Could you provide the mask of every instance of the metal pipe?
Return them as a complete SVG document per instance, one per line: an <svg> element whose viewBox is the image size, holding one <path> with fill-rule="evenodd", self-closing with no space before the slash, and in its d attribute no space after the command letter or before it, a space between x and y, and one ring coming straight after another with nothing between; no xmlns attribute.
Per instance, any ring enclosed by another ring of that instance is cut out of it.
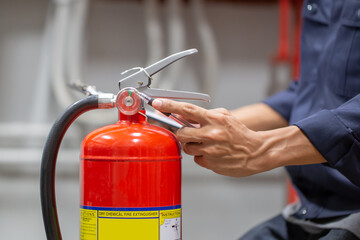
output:
<svg viewBox="0 0 360 240"><path fill-rule="evenodd" d="M199 35L200 41L202 45L204 57L204 65L203 72L202 87L201 92L208 93L206 94L214 95L214 92L217 86L218 78L218 53L214 34L206 17L205 13L204 4L203 0L191 0L190 3L191 3L193 15L195 19L197 31Z"/></svg>

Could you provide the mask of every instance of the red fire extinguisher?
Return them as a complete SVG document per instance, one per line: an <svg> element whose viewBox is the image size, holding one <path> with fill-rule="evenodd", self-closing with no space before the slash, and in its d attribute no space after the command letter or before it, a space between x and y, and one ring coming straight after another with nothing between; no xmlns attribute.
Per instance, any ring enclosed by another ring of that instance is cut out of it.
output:
<svg viewBox="0 0 360 240"><path fill-rule="evenodd" d="M116 106L119 110L119 121L114 124L97 129L86 136L82 143L81 149L80 172L80 240L111 240L116 239L153 240L181 240L181 153L180 146L175 136L170 132L162 128L147 123L145 110L143 110L144 102L151 104L153 98L160 97L186 99L209 100L209 96L204 94L156 89L150 89L151 76L178 59L197 52L193 49L172 55L144 69L140 67L137 72L123 79L119 83L121 91L116 95L99 93L94 94L94 90L87 86L78 86L90 96L71 105L57 121L51 130L44 149L41 168L41 198L43 217L47 238L53 240L62 238L57 216L55 196L55 169L57 154L62 139L67 129L74 120L85 111L100 108L112 108Z"/></svg>

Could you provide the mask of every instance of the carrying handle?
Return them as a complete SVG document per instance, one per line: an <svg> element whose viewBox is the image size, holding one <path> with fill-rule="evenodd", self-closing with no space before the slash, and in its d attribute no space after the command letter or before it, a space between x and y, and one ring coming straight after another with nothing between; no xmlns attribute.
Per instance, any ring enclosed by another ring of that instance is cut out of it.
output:
<svg viewBox="0 0 360 240"><path fill-rule="evenodd" d="M126 88L134 88L139 91L151 97L156 98L181 99L179 100L200 100L210 102L210 95L195 92L179 91L174 90L156 89L150 87L152 80L152 76L163 69L176 61L181 59L187 56L197 53L199 51L196 49L190 49L169 56L145 68L137 67L125 71L121 74L125 74L131 71L137 70L138 71L126 77L119 81L119 86L120 90Z"/></svg>
<svg viewBox="0 0 360 240"><path fill-rule="evenodd" d="M124 74L132 70L134 70L138 69L138 71L126 77L119 81L119 89L125 88L128 87L138 88L143 87L145 86L150 87L152 78L151 77L155 74L163 69L169 65L187 56L197 53L199 51L196 49L191 49L173 54L149 66L145 68L138 67L130 69L122 73Z"/></svg>

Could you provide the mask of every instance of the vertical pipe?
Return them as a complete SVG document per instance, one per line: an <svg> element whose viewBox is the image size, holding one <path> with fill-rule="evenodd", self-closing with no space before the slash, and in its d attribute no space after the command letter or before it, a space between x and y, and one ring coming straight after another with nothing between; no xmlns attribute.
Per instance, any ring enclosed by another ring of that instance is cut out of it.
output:
<svg viewBox="0 0 360 240"><path fill-rule="evenodd" d="M163 52L163 45L164 47L161 25L159 17L159 5L157 0L145 0L144 3L145 27L146 31L148 55L147 58L146 66L151 64L154 62L158 61L163 58L164 53ZM160 79L160 75L158 73L157 78ZM153 84L157 84L154 80Z"/></svg>
<svg viewBox="0 0 360 240"><path fill-rule="evenodd" d="M167 0L167 12L168 26L167 24L168 32L168 40L169 44L168 51L171 54L185 50L185 31L183 22L182 17L183 9L183 5L181 0ZM180 77L184 68L184 63L180 61L174 66L172 66L161 80L159 88L168 89L176 89L178 84L179 77Z"/></svg>
<svg viewBox="0 0 360 240"><path fill-rule="evenodd" d="M213 95L214 92L217 86L218 76L218 53L214 34L206 17L204 7L204 0L191 0L192 9L193 11L193 15L195 19L197 31L199 35L200 41L202 45L203 50L204 62L203 74L202 87L201 91L208 94Z"/></svg>

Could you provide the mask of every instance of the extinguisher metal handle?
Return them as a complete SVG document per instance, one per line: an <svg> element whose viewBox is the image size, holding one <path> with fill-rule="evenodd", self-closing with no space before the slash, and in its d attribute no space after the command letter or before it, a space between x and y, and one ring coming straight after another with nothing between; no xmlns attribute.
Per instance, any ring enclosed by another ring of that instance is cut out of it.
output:
<svg viewBox="0 0 360 240"><path fill-rule="evenodd" d="M171 90L150 88L152 76L166 67L172 63L180 59L198 52L197 49L190 49L169 56L145 68L137 67L128 70L122 73L123 74L133 70L139 70L119 81L120 90L128 88L134 88L139 91L153 98L163 98L185 100L200 100L210 102L210 96L206 94L194 92ZM95 86L87 85L81 82L68 84L70 85L68 86L88 96L95 95L101 96L107 94L97 90ZM115 96L114 101L105 107L114 107L113 103L115 103Z"/></svg>
<svg viewBox="0 0 360 240"><path fill-rule="evenodd" d="M198 52L197 49L191 49L176 53L165 58L145 68L137 67L127 70L121 74L124 74L130 71L137 70L136 72L126 77L119 81L119 86L120 90L126 88L134 88L143 93L151 97L156 98L181 99L179 100L201 100L205 101L210 102L210 95L195 92L179 91L174 90L156 89L150 87L152 80L152 76L166 67L171 64L180 59Z"/></svg>
<svg viewBox="0 0 360 240"><path fill-rule="evenodd" d="M210 102L211 99L209 95L201 93L184 91L171 90L157 89L145 87L143 87L136 89L139 91L153 98L165 98L169 99L190 100L200 100L208 102Z"/></svg>
<svg viewBox="0 0 360 240"><path fill-rule="evenodd" d="M173 54L145 68L137 67L125 71L121 74L124 74L130 71L134 70L138 70L138 71L124 78L119 81L119 89L122 89L128 87L138 88L143 87L145 86L150 87L152 78L152 76L174 62L188 56L198 52L198 50L196 49L190 49L184 51Z"/></svg>

